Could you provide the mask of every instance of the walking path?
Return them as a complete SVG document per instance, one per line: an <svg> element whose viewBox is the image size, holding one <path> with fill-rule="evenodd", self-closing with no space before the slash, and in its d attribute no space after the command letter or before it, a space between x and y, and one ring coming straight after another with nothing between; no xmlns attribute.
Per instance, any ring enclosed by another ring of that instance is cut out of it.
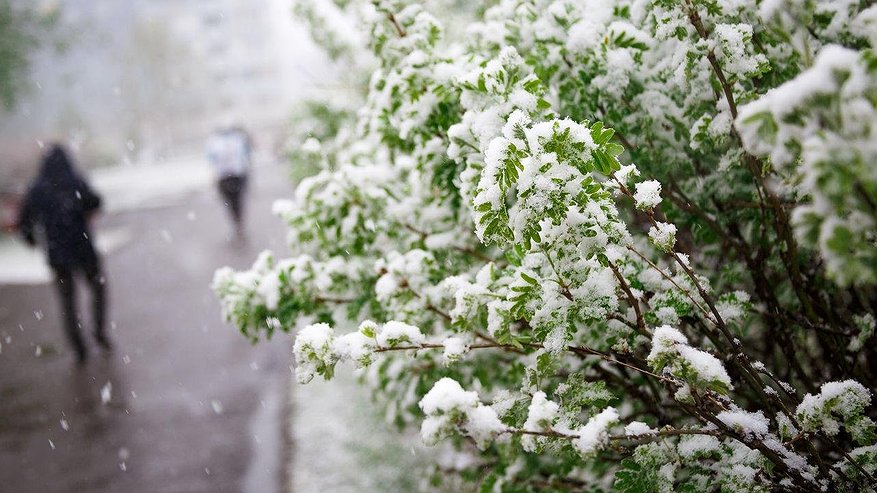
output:
<svg viewBox="0 0 877 493"><path fill-rule="evenodd" d="M204 170L186 170L185 183L175 196L137 201L125 194L110 197L110 203L122 204L99 220L97 237L116 237L104 264L109 286L111 331L117 350L106 356L94 350L87 368L77 369L63 338L55 293L51 284L36 282L0 284L0 485L0 489L21 492L273 492L286 483L281 437L286 429L290 339L283 337L251 347L236 331L221 321L218 303L208 287L215 269L222 265L246 268L262 248L283 251L284 228L269 212L272 200L291 193L282 165L257 169L249 204L249 243L237 246L225 240L229 226L215 194L202 177ZM81 305L85 306L86 289L78 290ZM1 256L0 263L15 262L13 257Z"/></svg>

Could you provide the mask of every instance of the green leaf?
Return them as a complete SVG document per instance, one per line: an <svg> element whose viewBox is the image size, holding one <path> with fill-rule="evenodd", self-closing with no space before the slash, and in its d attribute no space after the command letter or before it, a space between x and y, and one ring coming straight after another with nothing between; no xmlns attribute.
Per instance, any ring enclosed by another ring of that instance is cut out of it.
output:
<svg viewBox="0 0 877 493"><path fill-rule="evenodd" d="M615 479L614 486L616 491L623 493L658 493L658 486L650 471L646 471L636 462L632 459L624 459L621 464L622 468L615 473Z"/></svg>
<svg viewBox="0 0 877 493"><path fill-rule="evenodd" d="M523 88L528 92L532 93L536 93L541 87L541 81L537 78L534 77L527 80L523 83Z"/></svg>
<svg viewBox="0 0 877 493"><path fill-rule="evenodd" d="M595 121L597 122L593 123L591 127L592 135L600 135L601 132L603 128L603 122L601 121Z"/></svg>
<svg viewBox="0 0 877 493"><path fill-rule="evenodd" d="M599 136L598 140L594 141L599 145L601 145L606 143L614 136L615 130L610 127L602 132Z"/></svg>
<svg viewBox="0 0 877 493"><path fill-rule="evenodd" d="M495 472L491 472L484 478L479 488L479 493L490 493L494 491L494 486L497 482L498 478Z"/></svg>
<svg viewBox="0 0 877 493"><path fill-rule="evenodd" d="M613 157L617 157L619 155L624 151L624 147L622 145L615 143L609 143L605 145L605 150L607 154Z"/></svg>

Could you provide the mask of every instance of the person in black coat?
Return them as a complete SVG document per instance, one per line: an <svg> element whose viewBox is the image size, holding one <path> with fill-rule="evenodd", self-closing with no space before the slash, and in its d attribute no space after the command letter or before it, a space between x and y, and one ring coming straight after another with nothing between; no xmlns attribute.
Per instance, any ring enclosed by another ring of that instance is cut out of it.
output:
<svg viewBox="0 0 877 493"><path fill-rule="evenodd" d="M105 309L105 280L102 273L100 259L93 245L88 225L88 218L100 208L101 199L75 171L67 152L59 145L53 145L44 157L40 173L29 190L20 212L18 224L19 230L26 241L32 246L37 244L37 232L41 233L49 264L54 272L56 286L60 295L67 337L81 364L87 359L87 350L82 337L76 309L74 275L79 272L85 276L93 296L94 334L97 342L107 351L112 347L104 329Z"/></svg>

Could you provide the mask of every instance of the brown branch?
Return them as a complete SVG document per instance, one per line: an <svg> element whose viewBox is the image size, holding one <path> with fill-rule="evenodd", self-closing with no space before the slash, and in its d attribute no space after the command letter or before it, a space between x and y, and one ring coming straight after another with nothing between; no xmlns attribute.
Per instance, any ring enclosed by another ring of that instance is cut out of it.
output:
<svg viewBox="0 0 877 493"><path fill-rule="evenodd" d="M665 428L655 432L638 435L613 435L609 437L609 441L638 440L652 438L654 439L673 436L694 435L722 436L720 430L694 429L687 429ZM535 430L515 429L511 428L504 431L504 433L513 434L539 436L552 438L569 439L578 439L579 435L564 433L552 430L542 431Z"/></svg>
<svg viewBox="0 0 877 493"><path fill-rule="evenodd" d="M335 304L351 303L355 301L355 299L338 298L332 297L319 296L314 298L315 303L337 303Z"/></svg>
<svg viewBox="0 0 877 493"><path fill-rule="evenodd" d="M406 36L407 34L398 22L394 14L390 12L387 13L387 18L395 28L397 35L401 38Z"/></svg>
<svg viewBox="0 0 877 493"><path fill-rule="evenodd" d="M628 299L629 303L635 312L637 322L638 332L647 337L651 337L651 333L647 330L645 322L639 302L632 292L628 284L615 265L611 261L607 261L608 264Z"/></svg>

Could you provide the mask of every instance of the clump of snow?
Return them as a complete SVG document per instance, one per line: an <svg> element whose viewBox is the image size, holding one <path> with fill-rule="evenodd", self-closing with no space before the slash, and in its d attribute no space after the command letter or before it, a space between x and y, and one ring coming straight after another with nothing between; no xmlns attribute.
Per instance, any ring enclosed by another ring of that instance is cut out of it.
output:
<svg viewBox="0 0 877 493"><path fill-rule="evenodd" d="M728 387L731 387L731 381L723 365L719 359L708 353L689 346L678 346L677 348L681 357L692 367L700 379L709 382L718 382Z"/></svg>
<svg viewBox="0 0 877 493"><path fill-rule="evenodd" d="M624 92L630 82L630 76L636 69L636 64L630 49L620 48L618 49L611 49L606 52L604 66L605 73L597 76L591 80L591 84L613 99L623 97Z"/></svg>
<svg viewBox="0 0 877 493"><path fill-rule="evenodd" d="M319 140L313 137L310 137L305 140L301 146L301 150L306 153L313 154L318 154L322 151L322 146Z"/></svg>
<svg viewBox="0 0 877 493"><path fill-rule="evenodd" d="M450 424L449 420L444 416L427 416L421 424L420 435L421 433L421 438L426 445L434 445L446 434Z"/></svg>
<svg viewBox="0 0 877 493"><path fill-rule="evenodd" d="M464 338L453 336L445 339L442 344L444 348L443 355L444 364L449 364L458 361L470 349Z"/></svg>
<svg viewBox="0 0 877 493"><path fill-rule="evenodd" d="M651 351L647 358L649 360L654 360L662 355L674 353L676 344L688 344L687 337L675 328L668 326L662 326L655 329L653 335Z"/></svg>
<svg viewBox="0 0 877 493"><path fill-rule="evenodd" d="M528 417L522 428L527 431L543 431L550 430L558 416L559 404L547 399L546 393L538 391L533 394L531 402L528 408ZM528 451L534 451L542 438L531 435L524 435L521 440L522 447Z"/></svg>
<svg viewBox="0 0 877 493"><path fill-rule="evenodd" d="M421 426L421 436L426 444L434 444L442 437L459 425L461 429L482 446L506 430L494 409L481 403L476 392L472 391L465 391L456 380L446 377L435 383L431 390L420 400L419 406L427 416Z"/></svg>
<svg viewBox="0 0 877 493"><path fill-rule="evenodd" d="M361 368L367 366L372 362L373 352L375 345L375 340L365 335L360 331L355 331L339 337L334 341L333 348L334 353L342 360L352 360L357 368Z"/></svg>
<svg viewBox="0 0 877 493"><path fill-rule="evenodd" d="M665 306L657 308L654 313L659 322L666 325L674 325L678 324L680 319L678 314L675 308L671 306Z"/></svg>
<svg viewBox="0 0 877 493"><path fill-rule="evenodd" d="M639 171L635 164L630 164L628 165L621 165L620 169L615 172L614 176L620 183L624 184L632 178L640 175Z"/></svg>
<svg viewBox="0 0 877 493"><path fill-rule="evenodd" d="M480 404L473 409L470 409L467 414L467 419L464 425L465 430L469 436L482 446L507 429L505 425L500 420L495 410L491 407Z"/></svg>
<svg viewBox="0 0 877 493"><path fill-rule="evenodd" d="M830 435L836 435L839 431L841 423L849 427L854 419L867 420L873 428L873 424L868 417L862 417L865 408L870 404L871 394L869 390L854 380L837 381L822 384L818 395L807 394L797 408L795 414L804 429L808 431L820 428Z"/></svg>
<svg viewBox="0 0 877 493"><path fill-rule="evenodd" d="M850 352L857 352L861 350L865 344L873 335L877 326L877 321L872 313L867 313L866 314L853 316L853 320L857 328L859 329L859 333L854 337L850 341L847 348Z"/></svg>
<svg viewBox="0 0 877 493"><path fill-rule="evenodd" d="M725 392L732 387L731 380L721 361L713 355L690 346L686 337L678 330L669 326L662 326L655 329L652 341L652 348L647 360L654 369L667 371L674 376L690 384L715 390Z"/></svg>
<svg viewBox="0 0 877 493"><path fill-rule="evenodd" d="M720 442L716 437L708 435L689 435L681 438L677 446L677 453L684 458L693 458L702 455L706 455L720 450Z"/></svg>
<svg viewBox="0 0 877 493"><path fill-rule="evenodd" d="M793 437L799 433L799 431L788 416L784 413L780 412L781 413L777 413L776 418L777 427L780 437L784 439L789 439Z"/></svg>
<svg viewBox="0 0 877 493"><path fill-rule="evenodd" d="M820 95L834 95L839 93L844 79L850 85L859 86L863 84L863 69L860 65L858 52L841 46L827 45L821 49L810 68L784 84L768 91L764 96L741 107L736 122L736 127L747 150L758 155L770 154L772 161L783 167L795 158L788 148L788 141L806 137L810 133L818 131L809 125L802 128L785 123L779 127L775 138L767 139L760 134L761 128L757 122L760 115L768 115L776 122L785 122L785 116L797 110L807 101ZM835 74L847 72L853 77L846 79L838 78Z"/></svg>
<svg viewBox="0 0 877 493"><path fill-rule="evenodd" d="M609 428L619 421L619 413L612 407L608 407L600 413L590 418L588 422L582 427L577 430L578 438L573 439L572 444L583 457L587 457L595 453L608 443L610 438L609 432Z"/></svg>
<svg viewBox="0 0 877 493"><path fill-rule="evenodd" d="M714 29L714 33L717 39L719 49L719 57L725 72L730 76L745 77L757 74L759 70L768 63L765 55L759 53L754 55L750 45L754 28L748 24L717 24Z"/></svg>
<svg viewBox="0 0 877 493"><path fill-rule="evenodd" d="M547 399L545 392L539 391L534 394L528 409L528 416L523 428L529 431L541 431L550 428L557 416L559 408L559 404Z"/></svg>
<svg viewBox="0 0 877 493"><path fill-rule="evenodd" d="M265 306L268 310L273 311L277 309L280 301L282 284L278 272L269 272L260 279L257 289L257 293L264 299Z"/></svg>
<svg viewBox="0 0 877 493"><path fill-rule="evenodd" d="M293 349L296 361L295 376L300 383L307 383L311 381L319 369L326 365L334 364L334 355L332 348L334 333L333 329L326 323L318 323L307 326L300 331L296 337Z"/></svg>
<svg viewBox="0 0 877 493"><path fill-rule="evenodd" d="M430 415L436 414L440 412L447 412L475 407L479 402L478 394L473 391L465 391L456 380L446 377L444 377L434 384L432 388L421 400L419 405L425 414Z"/></svg>
<svg viewBox="0 0 877 493"><path fill-rule="evenodd" d="M672 250L675 244L677 228L673 223L656 222L656 224L650 228L648 235L650 240L656 247L665 252Z"/></svg>
<svg viewBox="0 0 877 493"><path fill-rule="evenodd" d="M868 39L872 47L877 45L877 5L872 5L859 13L853 20L850 25L851 31L858 36Z"/></svg>
<svg viewBox="0 0 877 493"><path fill-rule="evenodd" d="M636 184L636 190L633 197L636 203L636 207L641 210L650 210L660 204L661 200L661 184L655 180L648 180Z"/></svg>
<svg viewBox="0 0 877 493"><path fill-rule="evenodd" d="M769 420L764 416L763 412L759 411L754 413L740 410L734 411L722 411L715 416L727 426L744 435L750 435L758 437L762 437L768 434L769 430Z"/></svg>
<svg viewBox="0 0 877 493"><path fill-rule="evenodd" d="M379 346L386 347L391 347L403 343L418 345L424 342L424 336L417 327L402 322L394 321L389 321L382 326L376 335L376 339Z"/></svg>
<svg viewBox="0 0 877 493"><path fill-rule="evenodd" d="M634 421L625 426L625 435L631 437L653 434L657 432L657 430L652 428L646 423L638 421Z"/></svg>

